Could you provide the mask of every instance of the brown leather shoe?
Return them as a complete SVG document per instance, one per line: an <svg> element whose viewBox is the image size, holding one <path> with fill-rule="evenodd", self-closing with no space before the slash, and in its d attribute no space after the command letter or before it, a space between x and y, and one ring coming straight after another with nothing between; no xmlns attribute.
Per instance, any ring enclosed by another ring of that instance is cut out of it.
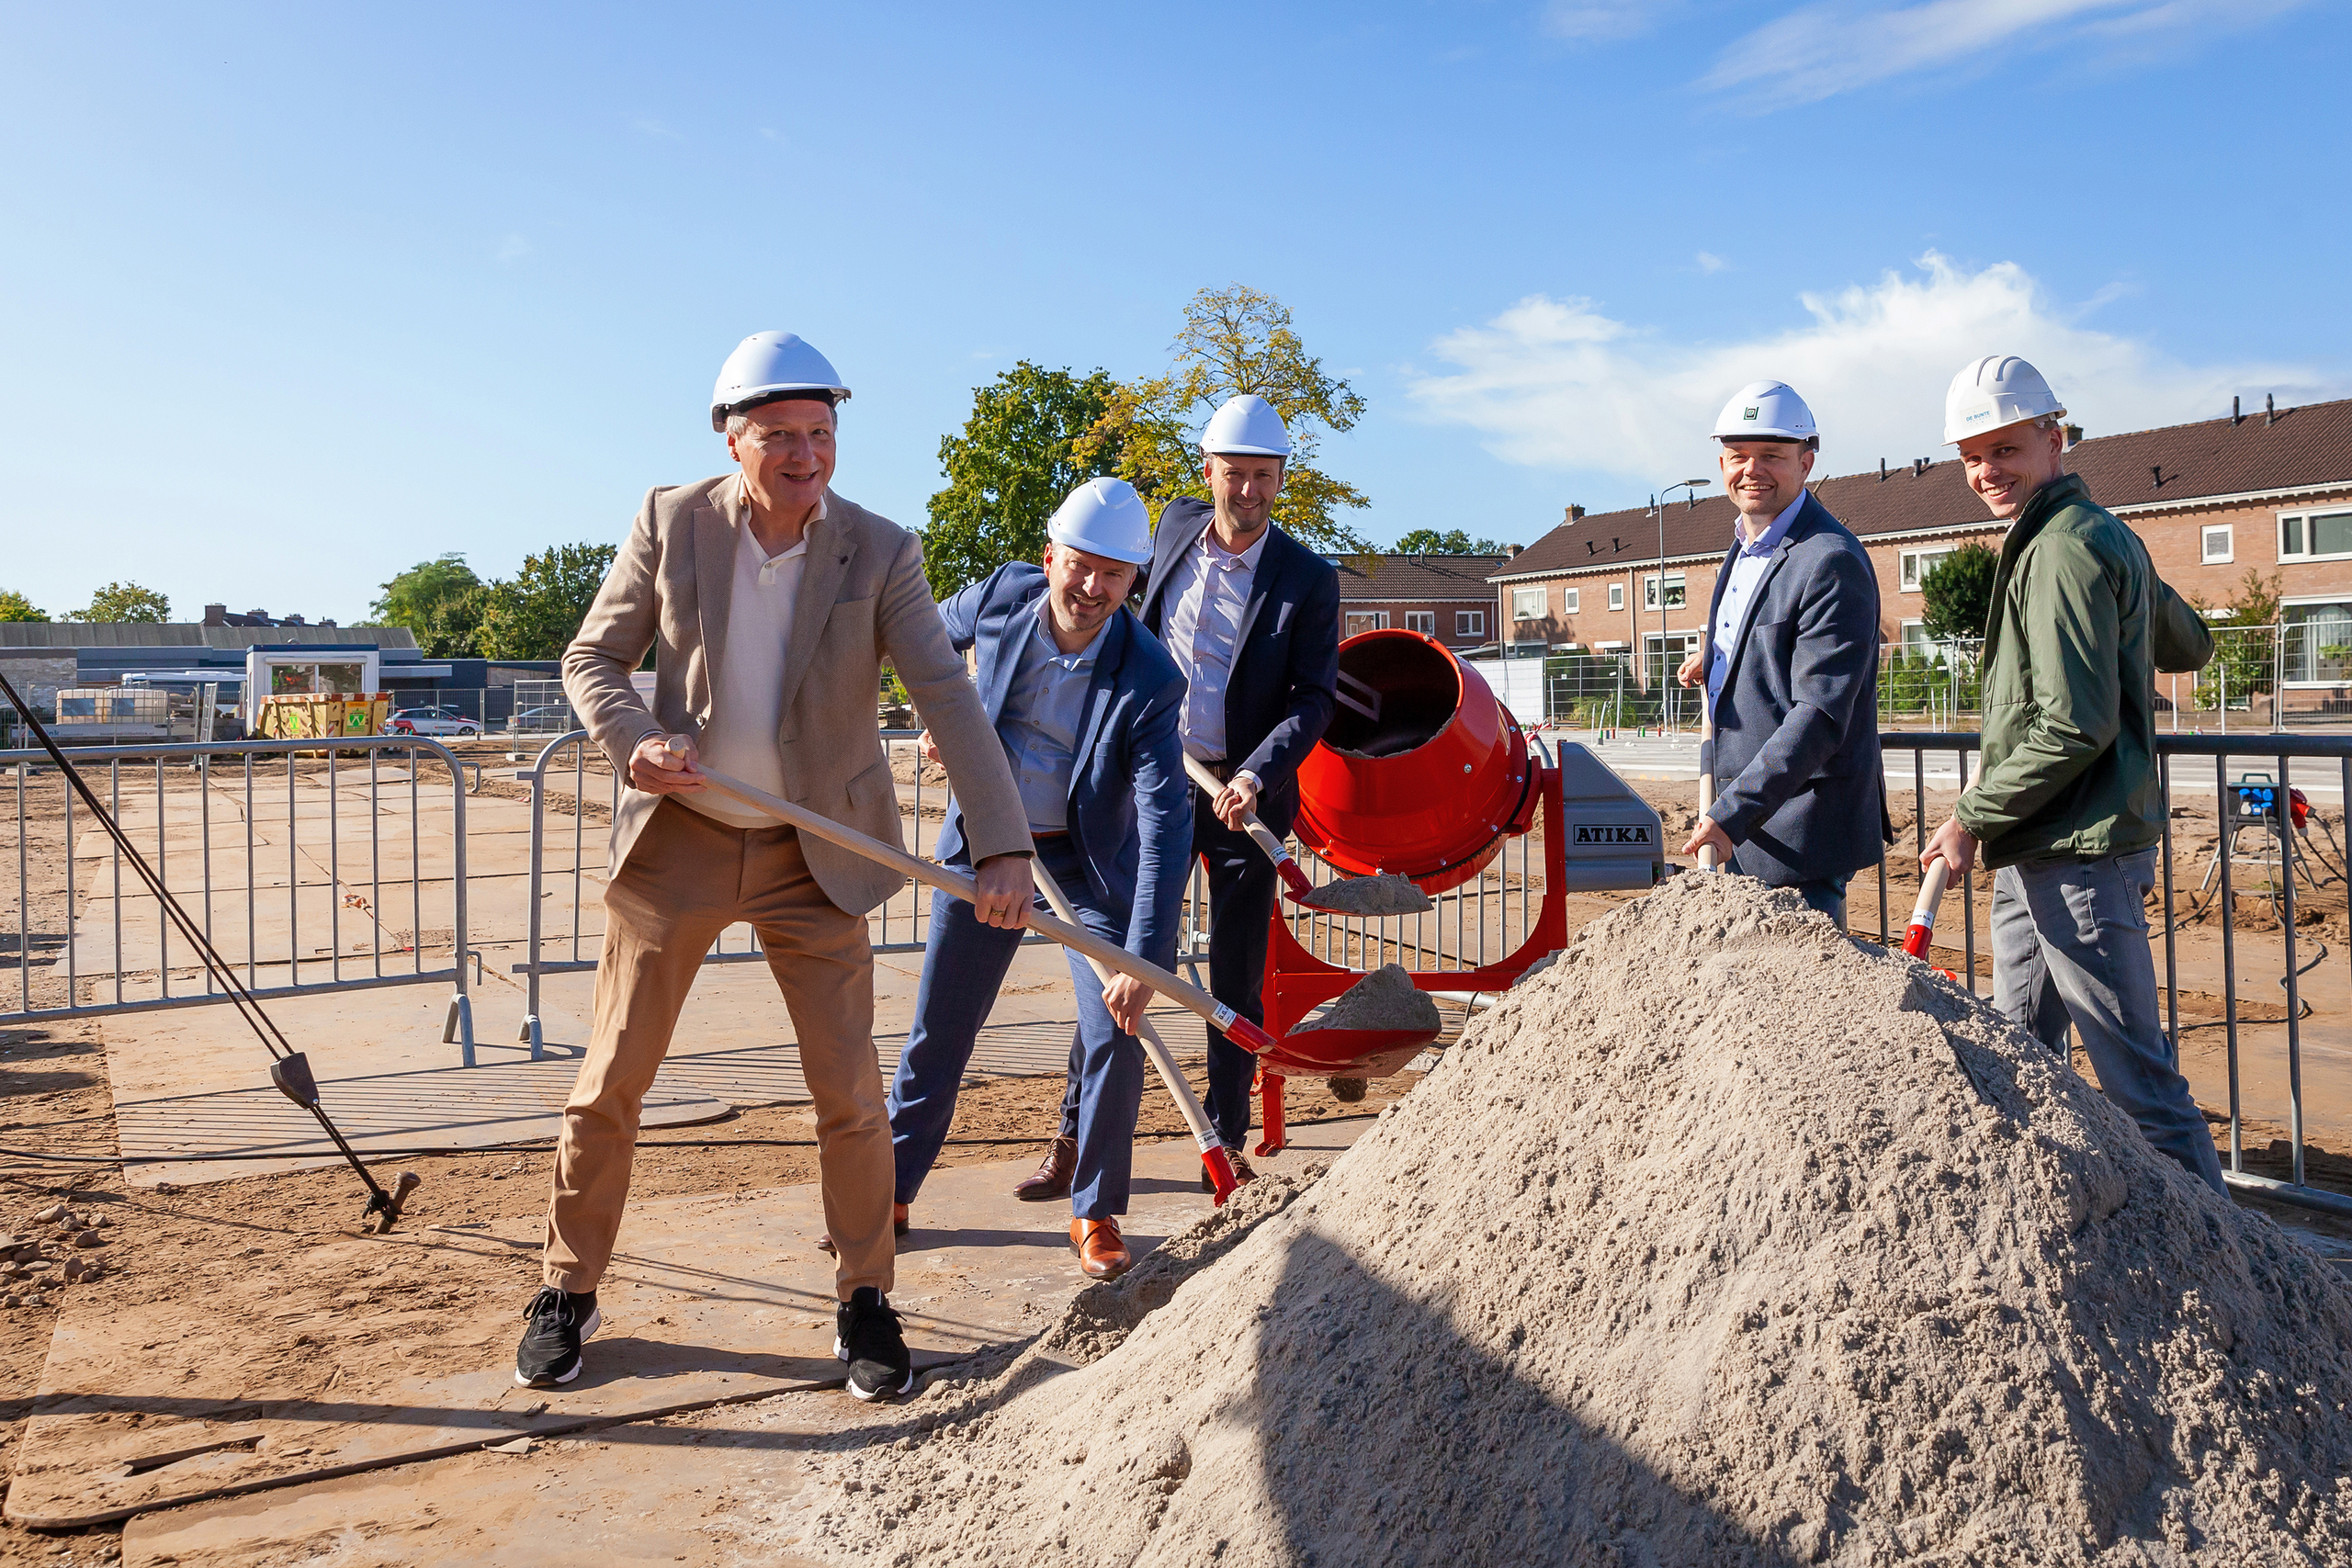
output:
<svg viewBox="0 0 2352 1568"><path fill-rule="evenodd" d="M1245 1183L1254 1179L1254 1171L1244 1153L1238 1148L1227 1146L1227 1153L1238 1183ZM1214 1183L1204 1165L1200 1179L1202 1190L1212 1193L1216 1190Z"/></svg>
<svg viewBox="0 0 2352 1568"><path fill-rule="evenodd" d="M910 1226L909 1203L893 1203L893 1234L895 1237L902 1237L909 1234ZM838 1251L829 1234L821 1235L819 1244L820 1249L829 1254L834 1254Z"/></svg>
<svg viewBox="0 0 2352 1568"><path fill-rule="evenodd" d="M1013 1195L1023 1201L1042 1201L1064 1199L1069 1195L1075 1165L1076 1145L1074 1138L1057 1136L1049 1145L1046 1156L1035 1173L1013 1188Z"/></svg>
<svg viewBox="0 0 2352 1568"><path fill-rule="evenodd" d="M1119 1232L1117 1218L1096 1220L1072 1218L1069 1232L1070 1241L1079 1256L1082 1270L1092 1279L1104 1280L1115 1279L1132 1267L1133 1258Z"/></svg>

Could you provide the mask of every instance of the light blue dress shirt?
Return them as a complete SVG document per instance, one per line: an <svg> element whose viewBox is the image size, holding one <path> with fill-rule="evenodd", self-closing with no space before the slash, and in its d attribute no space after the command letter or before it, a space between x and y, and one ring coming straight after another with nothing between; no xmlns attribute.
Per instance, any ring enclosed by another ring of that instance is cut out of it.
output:
<svg viewBox="0 0 2352 1568"><path fill-rule="evenodd" d="M1760 536L1743 546L1734 559L1720 600L1711 635L1711 654L1706 683L1711 704L1718 697L1737 644L1748 604L1760 584L1770 559L1806 500L1802 489L1796 501L1775 517Z"/></svg>
<svg viewBox="0 0 2352 1568"><path fill-rule="evenodd" d="M1109 628L1109 619L1083 649L1075 654L1061 653L1049 630L1047 597L1038 597L1031 636L1023 641L998 727L1033 834L1068 830L1068 799L1073 759L1084 716L1084 705L1102 642Z"/></svg>

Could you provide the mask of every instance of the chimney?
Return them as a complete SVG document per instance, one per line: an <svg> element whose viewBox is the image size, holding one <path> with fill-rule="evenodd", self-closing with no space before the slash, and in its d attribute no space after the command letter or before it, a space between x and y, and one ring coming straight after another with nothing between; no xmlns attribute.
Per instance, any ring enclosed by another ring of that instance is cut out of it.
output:
<svg viewBox="0 0 2352 1568"><path fill-rule="evenodd" d="M299 615L288 615L282 618L279 625L289 626L299 626L306 624L303 617Z"/></svg>
<svg viewBox="0 0 2352 1568"><path fill-rule="evenodd" d="M2266 394L2266 416L2265 421L2266 426L2274 423L2277 416L2275 407L2275 394Z"/></svg>
<svg viewBox="0 0 2352 1568"><path fill-rule="evenodd" d="M209 604L204 608L203 626L216 627L226 626L227 623L225 604Z"/></svg>
<svg viewBox="0 0 2352 1568"><path fill-rule="evenodd" d="M1571 503L1566 510L1566 520L1571 523L1580 520L1586 516L1586 510L1582 505Z"/></svg>
<svg viewBox="0 0 2352 1568"><path fill-rule="evenodd" d="M2084 430L2080 424L2069 423L2063 427L2065 449L2071 449L2084 439Z"/></svg>
<svg viewBox="0 0 2352 1568"><path fill-rule="evenodd" d="M1505 558L1514 558L1521 552L1522 547L1517 544L1510 544L1505 547Z"/></svg>
<svg viewBox="0 0 2352 1568"><path fill-rule="evenodd" d="M2233 395L2233 399L2231 421L2233 427L2242 423L2241 400L2238 396Z"/></svg>
<svg viewBox="0 0 2352 1568"><path fill-rule="evenodd" d="M1879 479L1882 483L1888 478L1888 466L1885 459L1882 457L1879 464Z"/></svg>
<svg viewBox="0 0 2352 1568"><path fill-rule="evenodd" d="M2152 488L2161 489L2165 481L2163 471L2160 464L2151 466L2152 482Z"/></svg>
<svg viewBox="0 0 2352 1568"><path fill-rule="evenodd" d="M1914 458L1912 465L1912 474L1915 479L1918 477L1924 472L1927 466L1927 459L1921 458Z"/></svg>

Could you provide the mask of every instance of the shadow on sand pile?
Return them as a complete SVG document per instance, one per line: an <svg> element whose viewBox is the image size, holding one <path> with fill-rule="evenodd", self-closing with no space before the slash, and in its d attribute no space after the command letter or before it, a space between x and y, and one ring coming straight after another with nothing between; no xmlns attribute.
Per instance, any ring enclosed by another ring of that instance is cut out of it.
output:
<svg viewBox="0 0 2352 1568"><path fill-rule="evenodd" d="M912 1443L825 1461L802 1549L862 1562L1056 1563L2229 1563L2352 1561L2352 1292L2267 1219L2215 1197L2162 1156L2074 1072L1912 961L1860 949L1792 898L1742 878L1686 876L1589 926L1568 955L1521 987L1306 1194L1187 1281L1114 1350L1080 1371L981 1387Z"/></svg>

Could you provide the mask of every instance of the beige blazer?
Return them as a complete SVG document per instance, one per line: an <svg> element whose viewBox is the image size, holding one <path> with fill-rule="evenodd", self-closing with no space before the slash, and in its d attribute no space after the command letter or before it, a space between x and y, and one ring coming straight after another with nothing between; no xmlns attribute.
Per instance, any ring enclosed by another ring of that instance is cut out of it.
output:
<svg viewBox="0 0 2352 1568"><path fill-rule="evenodd" d="M825 518L812 525L785 660L784 716L777 738L787 799L870 836L904 848L897 793L876 724L880 660L888 655L937 745L964 813L974 863L999 853L1032 852L1024 814L1002 746L948 637L922 571L920 538L828 491ZM724 650L742 502L740 475L731 473L691 485L651 489L562 664L567 696L625 783L614 821L609 865L618 873L660 798L626 786L631 751L648 733L681 733L699 739L712 711L713 661ZM816 880L837 907L854 915L871 910L905 884L902 874L813 838L802 846ZM650 648L655 654L655 691L650 712L629 681Z"/></svg>

